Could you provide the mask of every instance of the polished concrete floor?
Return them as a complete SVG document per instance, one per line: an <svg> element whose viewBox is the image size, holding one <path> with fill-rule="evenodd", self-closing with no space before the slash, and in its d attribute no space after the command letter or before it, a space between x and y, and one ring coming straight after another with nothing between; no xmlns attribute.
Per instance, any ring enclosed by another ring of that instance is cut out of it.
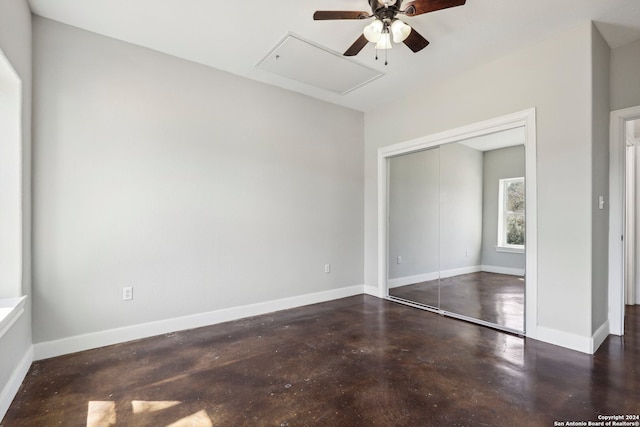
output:
<svg viewBox="0 0 640 427"><path fill-rule="evenodd" d="M389 290L390 295L421 304L431 306L442 310L495 324L516 331L524 331L525 277L485 272L475 272L393 288Z"/></svg>
<svg viewBox="0 0 640 427"><path fill-rule="evenodd" d="M6 426L287 426L553 426L555 421L598 421L598 415L640 415L640 305L627 310L627 333L624 338L610 336L593 356L530 340L368 296L357 296L194 330L185 331L35 362L1 425Z"/></svg>

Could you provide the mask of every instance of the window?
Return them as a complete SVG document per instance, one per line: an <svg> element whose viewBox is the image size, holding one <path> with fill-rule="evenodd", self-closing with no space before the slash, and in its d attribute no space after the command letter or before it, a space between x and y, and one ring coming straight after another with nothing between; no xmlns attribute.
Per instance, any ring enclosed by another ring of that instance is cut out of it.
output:
<svg viewBox="0 0 640 427"><path fill-rule="evenodd" d="M21 101L22 97L21 81L2 51L0 49L0 242L0 258L2 262L0 269L0 338L4 335L23 312L26 296L22 296L22 155L21 151L22 137Z"/></svg>
<svg viewBox="0 0 640 427"><path fill-rule="evenodd" d="M498 239L497 250L507 252L524 252L525 242L525 188L524 177L499 179L499 196L498 219Z"/></svg>
<svg viewBox="0 0 640 427"><path fill-rule="evenodd" d="M0 299L18 297L22 295L22 183L22 133L21 102L22 92L20 79L8 60L0 49L0 243L0 258L2 262L0 269Z"/></svg>

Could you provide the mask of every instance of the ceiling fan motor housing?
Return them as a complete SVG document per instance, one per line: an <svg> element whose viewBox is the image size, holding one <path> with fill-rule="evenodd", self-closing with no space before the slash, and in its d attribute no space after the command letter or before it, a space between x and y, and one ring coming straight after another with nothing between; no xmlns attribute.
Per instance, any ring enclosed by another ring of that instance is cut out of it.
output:
<svg viewBox="0 0 640 427"><path fill-rule="evenodd" d="M414 0L407 2L403 11L403 0L367 0L371 9L371 13L363 11L316 11L313 16L313 20L366 19L375 17L374 22L366 26L359 38L345 51L344 56L356 56L369 42L376 43L376 49L391 49L390 35L395 43L403 43L415 53L429 45L429 41L404 22L395 17L399 14L411 17L453 7L464 5L467 0ZM384 39L384 45L379 43Z"/></svg>
<svg viewBox="0 0 640 427"><path fill-rule="evenodd" d="M374 16L382 21L386 20L392 20L397 14L399 12L402 0L390 0L385 1L381 0L369 0L370 5Z"/></svg>

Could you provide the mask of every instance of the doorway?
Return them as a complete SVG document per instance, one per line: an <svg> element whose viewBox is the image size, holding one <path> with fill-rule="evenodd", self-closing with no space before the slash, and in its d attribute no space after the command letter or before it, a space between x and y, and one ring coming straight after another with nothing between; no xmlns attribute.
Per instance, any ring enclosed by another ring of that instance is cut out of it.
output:
<svg viewBox="0 0 640 427"><path fill-rule="evenodd" d="M398 159L406 155L423 152L428 156L442 147L460 147L462 143L473 139L506 131L520 129L524 132L525 171L523 179L526 184L526 222L525 237L527 249L525 254L526 288L524 292L524 320L522 328L501 327L497 328L519 333L535 339L537 335L537 255L536 186L535 109L532 109L473 124L381 148L378 152L378 183L379 205L378 215L379 237L379 296L394 299L393 293L388 290L399 284L394 272L403 261L402 254L395 254L389 245L396 247L397 242L391 241L390 232L392 225L388 216L390 205L391 191L388 179L391 167L391 159ZM496 327L495 322L485 322L481 319L471 318L438 307L435 311L448 316L455 317L492 327ZM435 304L431 303L408 304L434 312ZM468 257L473 253L464 248L461 253L463 257ZM438 252L441 263L442 258L442 244ZM456 268L449 266L447 271L452 269L461 274L468 272L458 272ZM438 269L438 278L444 277ZM442 301L439 293L438 304Z"/></svg>
<svg viewBox="0 0 640 427"><path fill-rule="evenodd" d="M625 244L624 275L624 300L626 305L634 305L638 304L640 282L638 278L640 268L635 267L640 265L640 251L638 251L640 234L636 231L640 230L640 217L636 206L640 200L640 159L640 119L626 122L625 137L626 146L625 155L625 228L624 235L628 237L624 240Z"/></svg>
<svg viewBox="0 0 640 427"><path fill-rule="evenodd" d="M637 304L639 295L636 278L640 273L640 269L636 268L640 247L637 241L639 225L636 221L640 212L636 207L640 197L640 186L637 180L640 176L640 151L638 147L640 139L640 106L611 112L610 125L610 193L609 240L609 321L611 334L624 335L624 308L626 304Z"/></svg>

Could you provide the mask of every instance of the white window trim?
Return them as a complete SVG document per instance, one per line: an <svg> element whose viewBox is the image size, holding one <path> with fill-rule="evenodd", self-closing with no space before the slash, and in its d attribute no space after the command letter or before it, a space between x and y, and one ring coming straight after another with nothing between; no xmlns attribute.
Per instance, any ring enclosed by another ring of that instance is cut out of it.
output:
<svg viewBox="0 0 640 427"><path fill-rule="evenodd" d="M496 252L511 253L519 253L521 254L525 252L524 245L518 246L512 245L508 245L510 246L496 246L495 248Z"/></svg>
<svg viewBox="0 0 640 427"><path fill-rule="evenodd" d="M22 82L4 54L0 49L0 85L2 85L3 95L0 102L0 166L0 258L3 262L0 271L0 308L13 303L14 299L23 295L22 282L22 232L23 228L22 207L23 196L22 189Z"/></svg>
<svg viewBox="0 0 640 427"><path fill-rule="evenodd" d="M6 333L17 320L24 311L24 307L27 297L26 295L21 297L0 299L0 339Z"/></svg>
<svg viewBox="0 0 640 427"><path fill-rule="evenodd" d="M498 211L498 227L496 251L498 252L517 253L524 253L525 249L525 245L511 245L506 243L504 221L504 206L505 202L504 189L511 182L516 182L520 181L524 182L524 177L514 177L512 178L499 179Z"/></svg>

